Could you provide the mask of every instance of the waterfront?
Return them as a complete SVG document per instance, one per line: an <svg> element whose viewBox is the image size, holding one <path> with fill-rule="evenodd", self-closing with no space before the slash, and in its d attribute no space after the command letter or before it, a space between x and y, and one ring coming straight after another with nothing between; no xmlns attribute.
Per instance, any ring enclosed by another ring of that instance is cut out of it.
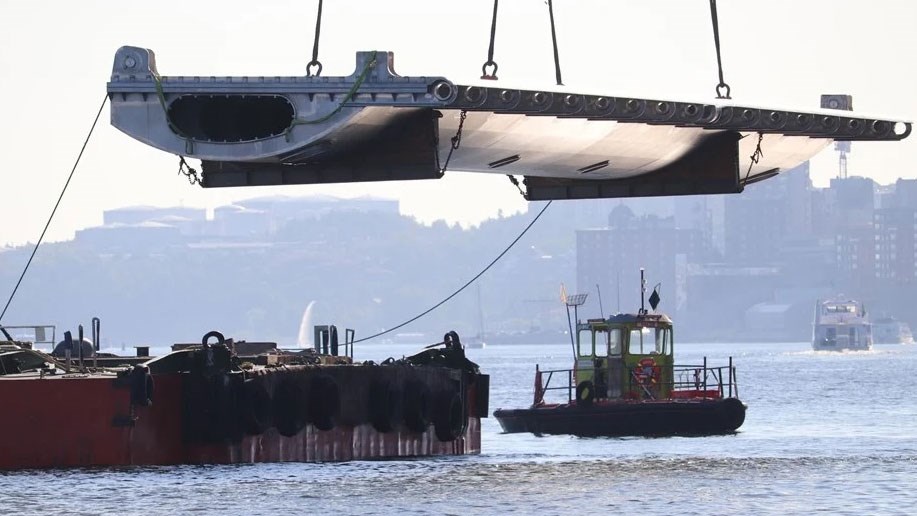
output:
<svg viewBox="0 0 917 516"><path fill-rule="evenodd" d="M460 514L557 514L575 511L642 512L673 514L781 514L816 511L838 514L907 514L917 502L917 401L910 394L910 374L917 369L917 346L879 345L871 352L833 353L811 351L808 343L760 344L677 344L676 363L698 363L705 354L712 364L724 363L731 354L736 361L741 399L749 405L746 421L737 435L699 438L664 438L584 439L562 436L502 435L494 418L484 420L482 456L334 464L263 464L236 466L196 466L10 473L0 475L0 513L137 514L288 514L309 513L378 514L405 513ZM530 404L535 362L555 368L570 367L570 343L550 345L493 346L467 352L491 378L491 410ZM366 346L357 350L357 359L379 359L415 352L416 346Z"/></svg>

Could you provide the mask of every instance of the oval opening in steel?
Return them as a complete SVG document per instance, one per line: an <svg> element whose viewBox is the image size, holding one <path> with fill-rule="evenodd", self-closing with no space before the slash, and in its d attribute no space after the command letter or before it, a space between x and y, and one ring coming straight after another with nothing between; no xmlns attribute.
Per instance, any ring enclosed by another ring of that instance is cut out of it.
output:
<svg viewBox="0 0 917 516"><path fill-rule="evenodd" d="M171 123L181 136L199 141L222 142L238 142L264 139L283 134L290 126L294 118L294 109L289 100L282 96L268 95L182 95L170 104L168 112Z"/></svg>

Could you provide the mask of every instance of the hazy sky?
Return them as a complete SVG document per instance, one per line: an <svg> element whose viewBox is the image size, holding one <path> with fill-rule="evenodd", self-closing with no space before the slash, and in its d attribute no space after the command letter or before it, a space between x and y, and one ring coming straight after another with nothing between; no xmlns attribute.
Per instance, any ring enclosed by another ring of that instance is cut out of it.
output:
<svg viewBox="0 0 917 516"><path fill-rule="evenodd" d="M65 180L105 92L115 51L122 44L153 48L162 75L302 75L311 56L316 0L251 2L247 1L67 2L0 0L0 246L36 240ZM720 0L719 14L725 73L735 101L758 105L817 108L820 93L850 93L857 112L910 119L917 115L917 73L913 57L917 50L917 3L910 1L800 1ZM176 175L177 158L139 143L109 126L107 107L49 233L50 240L69 239L77 228L101 224L103 209L136 204L214 207L236 199L261 195L324 193L348 197L370 194L401 199L402 211L426 222L441 218L470 225L492 216L527 209L517 191L501 176L452 173L440 181L203 190ZM693 100L712 100L717 75L707 0L555 0L555 15L566 90L588 93ZM320 54L325 76L351 74L356 50L394 50L400 75L443 75L456 82L477 82L487 50L492 4L489 0L325 1ZM501 84L528 88L553 85L553 67L546 2L542 0L502 0L495 52ZM917 135L899 143L854 143L848 171L887 183L898 177L916 178ZM829 148L812 162L815 184L825 184L837 171L837 155Z"/></svg>

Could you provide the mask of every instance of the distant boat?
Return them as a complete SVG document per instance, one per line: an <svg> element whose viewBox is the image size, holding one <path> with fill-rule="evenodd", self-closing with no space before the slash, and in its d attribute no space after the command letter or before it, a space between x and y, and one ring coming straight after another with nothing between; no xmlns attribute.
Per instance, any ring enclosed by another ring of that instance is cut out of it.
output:
<svg viewBox="0 0 917 516"><path fill-rule="evenodd" d="M487 345L483 334L478 334L464 341L463 344L464 348L469 349L486 349Z"/></svg>
<svg viewBox="0 0 917 516"><path fill-rule="evenodd" d="M873 332L874 342L880 344L914 344L914 340L912 332L908 324L891 316L884 316L876 319L873 323Z"/></svg>
<svg viewBox="0 0 917 516"><path fill-rule="evenodd" d="M861 302L840 296L830 300L820 300L816 302L815 314L813 326L813 349L817 351L866 350L871 350L873 342L872 325Z"/></svg>

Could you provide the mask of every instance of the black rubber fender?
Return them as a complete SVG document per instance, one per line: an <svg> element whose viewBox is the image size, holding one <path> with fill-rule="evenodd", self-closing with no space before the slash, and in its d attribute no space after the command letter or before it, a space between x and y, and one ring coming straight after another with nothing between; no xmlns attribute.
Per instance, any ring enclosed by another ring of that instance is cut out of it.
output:
<svg viewBox="0 0 917 516"><path fill-rule="evenodd" d="M403 393L403 414L405 426L411 431L417 433L425 432L430 423L430 396L429 387L417 378L406 381Z"/></svg>
<svg viewBox="0 0 917 516"><path fill-rule="evenodd" d="M227 374L217 374L205 380L209 393L207 406L203 408L207 414L206 440L213 443L232 441L238 434L238 410L237 393L233 386L232 378Z"/></svg>
<svg viewBox="0 0 917 516"><path fill-rule="evenodd" d="M595 390L593 382L589 380L585 380L577 385L576 392L576 402L587 407L593 403L595 395Z"/></svg>
<svg viewBox="0 0 917 516"><path fill-rule="evenodd" d="M249 435L261 435L273 425L273 397L263 377L246 379L241 386L239 400L239 414L243 430Z"/></svg>
<svg viewBox="0 0 917 516"><path fill-rule="evenodd" d="M208 345L211 338L216 338L218 344L225 344L225 338L223 334L218 331L214 330L205 334L202 339L202 345Z"/></svg>
<svg viewBox="0 0 917 516"><path fill-rule="evenodd" d="M149 369L146 365L134 365L130 373L130 391L131 403L136 406L151 406L153 399L154 381Z"/></svg>
<svg viewBox="0 0 917 516"><path fill-rule="evenodd" d="M307 425L309 416L308 407L308 386L303 378L292 375L285 375L275 389L273 408L274 424L280 434L286 437L291 437L298 434Z"/></svg>
<svg viewBox="0 0 917 516"><path fill-rule="evenodd" d="M467 419L465 407L459 392L451 391L442 391L437 396L435 401L433 419L434 430L438 440L445 442L452 441L463 435L467 424Z"/></svg>
<svg viewBox="0 0 917 516"><path fill-rule="evenodd" d="M736 398L725 398L720 403L718 410L719 416L725 428L730 431L735 431L744 423L746 412L746 405Z"/></svg>
<svg viewBox="0 0 917 516"><path fill-rule="evenodd" d="M308 406L309 420L318 430L326 431L334 428L336 419L340 412L340 390L338 384L330 375L321 374L312 378L309 388L309 402Z"/></svg>
<svg viewBox="0 0 917 516"><path fill-rule="evenodd" d="M376 431L382 433L392 432L403 420L403 394L394 382L383 379L377 379L370 383L368 399L368 411L370 422Z"/></svg>

